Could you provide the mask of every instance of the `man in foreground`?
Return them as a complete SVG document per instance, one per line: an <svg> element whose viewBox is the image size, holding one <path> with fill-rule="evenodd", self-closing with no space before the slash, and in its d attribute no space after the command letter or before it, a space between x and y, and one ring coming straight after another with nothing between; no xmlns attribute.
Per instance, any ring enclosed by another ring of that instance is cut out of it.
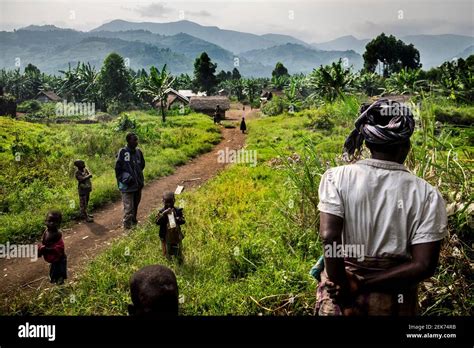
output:
<svg viewBox="0 0 474 348"><path fill-rule="evenodd" d="M345 142L345 152L350 156L359 151L364 141L371 153L371 158L348 165L329 169L322 177L319 190L320 233L325 249L325 268L318 287L316 311L318 315L415 315L417 311L417 284L435 273L442 239L447 235L447 220L445 204L439 192L425 181L410 173L403 164L410 149L410 137L414 130L414 119L409 109L389 100L379 100L372 104L363 106L359 117L355 123L355 129ZM336 249L341 246L345 250L364 250L363 255L346 255L341 258Z"/></svg>

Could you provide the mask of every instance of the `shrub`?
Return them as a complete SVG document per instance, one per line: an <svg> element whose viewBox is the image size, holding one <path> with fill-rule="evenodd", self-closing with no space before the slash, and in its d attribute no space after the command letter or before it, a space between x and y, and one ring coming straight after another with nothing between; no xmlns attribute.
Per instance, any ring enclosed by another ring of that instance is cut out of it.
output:
<svg viewBox="0 0 474 348"><path fill-rule="evenodd" d="M190 114L192 110L187 106L174 104L166 113L168 116L181 116Z"/></svg>
<svg viewBox="0 0 474 348"><path fill-rule="evenodd" d="M437 107L433 109L436 121L445 123L449 123L459 125L471 126L474 122L474 112L473 107L459 108L453 108L455 107L447 108L443 108Z"/></svg>
<svg viewBox="0 0 474 348"><path fill-rule="evenodd" d="M35 100L28 100L23 102L18 105L17 110L18 112L27 113L36 112L40 110L41 110L41 104L39 101Z"/></svg>
<svg viewBox="0 0 474 348"><path fill-rule="evenodd" d="M262 111L265 115L272 116L276 116L282 113L287 109L287 104L286 104L284 99L280 97L276 96L275 96L262 107Z"/></svg>
<svg viewBox="0 0 474 348"><path fill-rule="evenodd" d="M325 113L320 115L316 116L313 122L313 127L317 129L324 130L332 130L334 127L334 122L333 122L328 114Z"/></svg>
<svg viewBox="0 0 474 348"><path fill-rule="evenodd" d="M137 122L135 118L131 117L130 118L128 114L124 114L118 118L116 122L117 126L115 127L115 131L122 131L133 130L137 128L138 127Z"/></svg>
<svg viewBox="0 0 474 348"><path fill-rule="evenodd" d="M40 109L36 111L33 111L29 113L25 116L25 120L34 121L42 121L42 120L54 118L56 115L56 104L54 103L41 103L40 105Z"/></svg>
<svg viewBox="0 0 474 348"><path fill-rule="evenodd" d="M16 113L17 109L16 100L13 96L7 94L5 95L0 96L0 115L9 115L13 117L16 117Z"/></svg>
<svg viewBox="0 0 474 348"><path fill-rule="evenodd" d="M109 103L107 107L107 113L114 115L117 115L126 110L127 110L127 108L126 104L118 101L114 101L114 102Z"/></svg>

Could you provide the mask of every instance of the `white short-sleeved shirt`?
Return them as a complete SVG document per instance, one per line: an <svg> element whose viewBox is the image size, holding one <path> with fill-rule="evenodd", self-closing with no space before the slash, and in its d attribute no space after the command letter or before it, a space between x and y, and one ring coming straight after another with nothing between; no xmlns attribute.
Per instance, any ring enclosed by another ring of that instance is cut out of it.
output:
<svg viewBox="0 0 474 348"><path fill-rule="evenodd" d="M378 257L410 257L409 250L411 245L442 240L447 234L447 217L445 203L439 191L422 179L410 173L404 165L395 162L371 159L358 161L354 164L332 168L326 171L321 180L319 190L319 211L339 216L344 219L343 236L343 244L364 245L365 256Z"/></svg>

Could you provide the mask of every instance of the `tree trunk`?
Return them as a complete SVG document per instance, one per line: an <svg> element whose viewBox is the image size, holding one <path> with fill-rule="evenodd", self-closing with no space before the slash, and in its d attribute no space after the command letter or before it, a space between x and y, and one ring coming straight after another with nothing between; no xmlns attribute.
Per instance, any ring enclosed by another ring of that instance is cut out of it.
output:
<svg viewBox="0 0 474 348"><path fill-rule="evenodd" d="M165 122L166 120L164 105L163 100L160 101L162 116L162 121Z"/></svg>

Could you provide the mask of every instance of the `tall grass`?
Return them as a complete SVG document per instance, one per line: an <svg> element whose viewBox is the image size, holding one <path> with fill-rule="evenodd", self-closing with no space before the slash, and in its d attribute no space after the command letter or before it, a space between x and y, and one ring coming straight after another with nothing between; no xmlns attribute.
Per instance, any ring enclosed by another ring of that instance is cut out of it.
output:
<svg viewBox="0 0 474 348"><path fill-rule="evenodd" d="M150 222L123 239L116 242L102 254L97 256L77 279L62 288L55 288L9 303L8 314L125 315L129 298L128 281L133 272L145 265L159 263L168 265L176 272L181 296L180 312L185 315L304 315L312 313L315 300L315 283L307 272L321 254L321 244L317 237L318 217L317 207L318 196L317 191L321 175L328 167L342 164L341 152L345 137L352 129L352 123L357 115L358 103L353 99L325 105L317 109L305 110L297 113L251 120L252 125L245 149L257 151L258 163L256 167L233 165L195 192L188 192L179 197L177 205L183 206L186 217L184 248L185 261L182 266L168 261L161 256L157 227ZM427 100L417 117L418 127L413 139L413 148L406 164L416 174L439 188L447 202L454 209L449 219L450 236L443 246L439 268L436 275L422 285L420 300L424 315L466 315L472 312L472 278L469 260L472 256L472 209L468 208L472 195L469 184L472 180L472 141L466 145L466 139L472 139L468 131L446 126L441 130L435 127L432 101ZM331 130L315 128L315 119L328 116L335 124Z"/></svg>
<svg viewBox="0 0 474 348"><path fill-rule="evenodd" d="M93 174L93 188L90 204L95 208L117 198L119 194L116 184L114 170L115 155L121 147L125 145L125 132L115 131L115 123L81 125L75 124L47 125L24 122L2 117L0 121L0 162L3 168L0 174L1 199L0 204L0 243L25 241L34 239L41 233L44 216L47 210L55 208L62 211L66 221L74 219L78 214L77 184L74 177L74 160L79 158L85 160L86 164ZM159 118L140 112L133 112L139 125L135 132L139 134L141 148L144 152L147 163L144 176L148 180L172 173L176 165L184 164L188 159L211 149L220 139L219 130L206 115L188 115L184 117L170 117L164 125Z"/></svg>
<svg viewBox="0 0 474 348"><path fill-rule="evenodd" d="M10 301L9 313L23 314L110 315L126 315L126 306L129 302L128 281L133 272L145 265L155 263L166 264L176 271L182 302L180 308L181 314L190 315L283 315L310 314L314 305L314 284L308 272L318 253L318 246L314 230L303 233L282 215L278 202L288 195L286 184L287 177L285 169L273 167L269 161L298 141L298 131L305 119L295 117L288 125L284 116L278 118L253 121L252 128L256 132L249 135L247 149L258 149L258 164L255 168L244 164L233 165L196 192L189 192L179 196L177 206L183 206L187 222L183 229L185 236L183 243L185 263L181 266L162 257L157 227L150 222L116 243L92 262L77 280L62 288L56 288L16 301ZM298 207L286 208L290 214L295 214ZM262 148L261 143L272 144ZM268 131L270 123L272 131Z"/></svg>

